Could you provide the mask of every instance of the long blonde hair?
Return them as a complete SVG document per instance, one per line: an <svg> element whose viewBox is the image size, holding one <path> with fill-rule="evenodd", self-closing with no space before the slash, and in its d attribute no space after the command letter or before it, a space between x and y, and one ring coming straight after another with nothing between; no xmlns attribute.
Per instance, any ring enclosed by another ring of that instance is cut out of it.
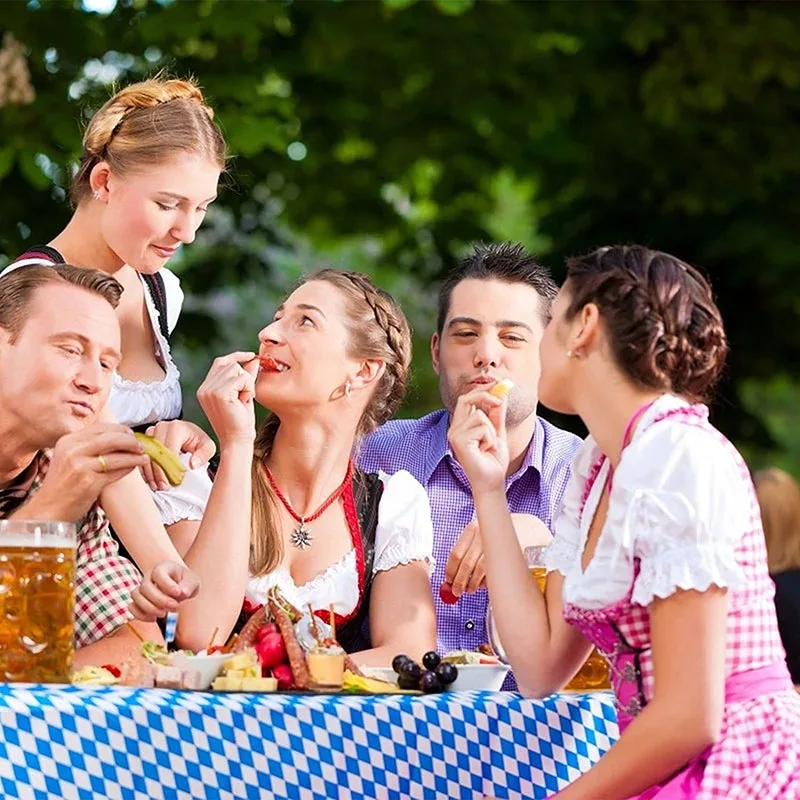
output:
<svg viewBox="0 0 800 800"><path fill-rule="evenodd" d="M389 294L375 286L369 278L359 273L326 269L307 276L299 285L314 281L324 281L338 289L344 297L349 337L348 354L355 359L378 359L384 362L385 369L359 421L356 433L356 441L390 419L399 407L406 393L412 346L410 325L396 301ZM253 499L251 523L251 574L257 575L267 574L276 568L283 559L283 542L280 533L275 496L266 478L264 467L270 453L281 420L270 414L256 436L252 466Z"/></svg>
<svg viewBox="0 0 800 800"><path fill-rule="evenodd" d="M92 117L83 135L83 151L79 167L72 181L70 196L75 206L91 194L90 175L95 165L105 160L118 176L137 169L150 167L177 151L196 153L207 157L224 169L227 158L225 141L219 128L214 121L214 110L206 104L202 91L193 80L167 79L157 77L124 87L106 102Z"/></svg>
<svg viewBox="0 0 800 800"><path fill-rule="evenodd" d="M800 486L792 476L777 468L768 468L754 474L754 482L761 510L762 522L766 541L769 572L774 574L793 569L800 569Z"/></svg>

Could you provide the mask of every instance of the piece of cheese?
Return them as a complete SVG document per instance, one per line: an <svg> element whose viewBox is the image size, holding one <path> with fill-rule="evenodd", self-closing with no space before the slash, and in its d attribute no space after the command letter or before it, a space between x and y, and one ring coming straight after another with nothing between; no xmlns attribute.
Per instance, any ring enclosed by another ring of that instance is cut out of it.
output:
<svg viewBox="0 0 800 800"><path fill-rule="evenodd" d="M242 690L248 692L273 692L277 690L278 681L275 678L267 677L268 678L260 677L258 678L244 678L242 681Z"/></svg>
<svg viewBox="0 0 800 800"><path fill-rule="evenodd" d="M243 652L236 655L224 662L223 668L229 675L232 671L243 670L253 666L253 659L251 654L247 652Z"/></svg>
<svg viewBox="0 0 800 800"><path fill-rule="evenodd" d="M514 383L510 379L504 378L493 385L489 392L491 394L501 399L514 387Z"/></svg>

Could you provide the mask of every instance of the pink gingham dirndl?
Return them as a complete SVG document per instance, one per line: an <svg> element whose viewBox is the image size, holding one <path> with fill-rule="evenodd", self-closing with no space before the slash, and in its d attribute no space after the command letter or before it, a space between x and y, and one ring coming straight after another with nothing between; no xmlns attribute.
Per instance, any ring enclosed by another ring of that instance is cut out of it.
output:
<svg viewBox="0 0 800 800"><path fill-rule="evenodd" d="M668 417L685 424L701 426L713 432L735 458L742 483L741 491L748 492L750 515L747 531L736 548L736 557L747 577L746 586L730 592L728 617L726 663L726 702L720 739L668 781L652 787L628 800L798 800L800 796L800 697L792 685L777 627L773 601L774 591L767 570L765 545L758 504L746 464L732 445L707 422L706 408L695 406L674 410L654 418L650 425ZM653 695L653 679L648 609L630 602L630 595L604 610L589 610L565 603L564 617L578 628L609 658L621 733ZM582 499L584 505L603 462L592 467Z"/></svg>

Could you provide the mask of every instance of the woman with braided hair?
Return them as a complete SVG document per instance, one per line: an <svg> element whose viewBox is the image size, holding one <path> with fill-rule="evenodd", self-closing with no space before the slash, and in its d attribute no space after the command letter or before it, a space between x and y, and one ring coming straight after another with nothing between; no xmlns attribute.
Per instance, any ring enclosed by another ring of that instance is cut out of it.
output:
<svg viewBox="0 0 800 800"><path fill-rule="evenodd" d="M793 689L779 635L758 505L748 470L737 450L709 423L706 402L722 369L727 348L723 324L708 283L696 269L674 257L639 246L605 248L567 262L567 279L556 299L541 344L540 400L553 410L580 415L590 433L573 460L572 475L546 558L549 571L544 595L528 575L505 503L506 450L503 402L480 390L461 398L450 429L450 442L472 485L480 530L492 530L484 542L487 582L498 628L521 689L541 697L565 685L595 645L609 659L621 738L593 768L557 795L564 800L604 798L763 800L800 797L800 699Z"/></svg>
<svg viewBox="0 0 800 800"><path fill-rule="evenodd" d="M200 89L193 81L155 78L123 87L94 114L84 132L82 156L70 190L75 211L69 223L48 245L32 247L8 267L5 272L31 265L69 264L99 269L113 276L125 289L117 310L122 336L122 360L114 377L105 418L158 435L174 450L190 453L193 467L205 464L216 447L200 428L187 422L161 423L181 417L182 403L179 372L171 356L169 339L181 311L183 296L179 280L165 265L180 245L191 243L211 202L216 198L218 181L227 159L225 142ZM184 488L170 489L162 472L150 464L143 470L158 512L152 506L147 488L136 473L126 477L100 498L125 552L145 571L169 555L180 557L162 527L178 520Z"/></svg>
<svg viewBox="0 0 800 800"><path fill-rule="evenodd" d="M218 566L219 580L204 583L200 595L182 608L179 626L186 643L207 642L208 632L218 625L221 635L231 631L242 607L241 585L246 582L246 600L252 605L264 605L269 589L276 586L296 608L312 607L326 622L332 605L340 644L361 663L384 666L401 652L418 658L436 646L436 622L429 577L432 563L432 526L427 492L408 472L365 474L355 466L354 456L361 438L390 418L404 398L411 357L410 326L396 302L361 274L325 269L306 278L278 309L272 322L259 333L259 353L236 353L217 360L197 395L209 414L239 432L222 435L231 451L248 452L247 462L221 449L225 467L196 499L197 510L204 513L202 524L186 520L178 534L186 543L205 526L224 526L229 540L228 563ZM174 606L172 567L165 563L148 575L135 597L134 614L150 620ZM253 399L273 412L256 433ZM231 526L230 521L246 513L251 525ZM209 402L211 396L228 398L226 403Z"/></svg>

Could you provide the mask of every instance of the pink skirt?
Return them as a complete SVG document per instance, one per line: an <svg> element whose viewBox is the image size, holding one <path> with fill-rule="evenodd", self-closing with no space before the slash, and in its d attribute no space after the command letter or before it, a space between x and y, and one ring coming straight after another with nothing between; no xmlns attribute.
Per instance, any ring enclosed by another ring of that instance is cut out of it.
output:
<svg viewBox="0 0 800 800"><path fill-rule="evenodd" d="M792 684L785 665L781 663L731 676L726 683L726 707L722 733L718 742L694 759L682 770L665 783L650 788L629 800L795 800L800 799L800 698Z"/></svg>

